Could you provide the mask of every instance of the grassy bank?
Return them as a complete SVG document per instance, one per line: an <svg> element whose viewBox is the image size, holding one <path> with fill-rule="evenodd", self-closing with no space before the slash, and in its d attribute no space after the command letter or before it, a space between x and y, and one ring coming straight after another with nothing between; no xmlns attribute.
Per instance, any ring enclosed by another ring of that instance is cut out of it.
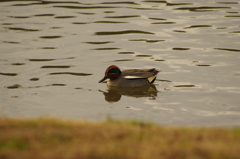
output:
<svg viewBox="0 0 240 159"><path fill-rule="evenodd" d="M0 118L0 159L79 159L83 158L112 159L139 159L143 158L150 159L158 159L162 158L166 159L187 158L191 159L204 158L235 159L240 158L240 128L227 129L221 128L200 128L178 127L159 126L147 123L135 121L110 121L95 123L83 121L70 121L55 119L46 119L24 120L4 118Z"/></svg>

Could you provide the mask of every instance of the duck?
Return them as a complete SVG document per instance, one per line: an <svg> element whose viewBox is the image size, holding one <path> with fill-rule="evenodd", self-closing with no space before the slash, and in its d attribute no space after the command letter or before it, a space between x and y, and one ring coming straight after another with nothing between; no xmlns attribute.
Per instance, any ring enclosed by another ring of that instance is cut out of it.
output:
<svg viewBox="0 0 240 159"><path fill-rule="evenodd" d="M151 84L153 84L156 79L157 75L157 74L161 71L155 68L147 69L131 69L123 70L121 71L118 66L114 65L112 65L108 67L105 72L105 76L98 82L100 83L105 82L103 81L107 80L107 86L110 87L138 87L145 86Z"/></svg>

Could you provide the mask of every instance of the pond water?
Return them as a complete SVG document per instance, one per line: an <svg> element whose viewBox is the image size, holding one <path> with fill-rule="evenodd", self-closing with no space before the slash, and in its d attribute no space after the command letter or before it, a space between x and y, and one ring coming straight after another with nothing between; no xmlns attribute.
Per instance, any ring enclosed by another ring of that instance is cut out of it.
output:
<svg viewBox="0 0 240 159"><path fill-rule="evenodd" d="M21 0L5 0L0 2L0 88L0 117L30 118L43 117L57 117L71 119L81 119L97 121L110 117L116 119L136 119L149 121L163 125L208 126L240 126L240 11L240 2L236 0L229 1L225 0L142 0L128 1L96 0L86 1L74 0L70 1L54 0L35 1ZM105 83L97 83L103 78L105 70L109 65L116 65L121 69L144 68L157 68L161 70L153 87L142 90L134 89L108 89Z"/></svg>

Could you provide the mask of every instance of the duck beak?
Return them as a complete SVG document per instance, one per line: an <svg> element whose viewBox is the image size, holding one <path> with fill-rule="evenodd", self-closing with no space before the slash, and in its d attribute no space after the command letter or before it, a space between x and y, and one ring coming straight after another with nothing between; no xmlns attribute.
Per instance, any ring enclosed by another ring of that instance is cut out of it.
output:
<svg viewBox="0 0 240 159"><path fill-rule="evenodd" d="M98 82L100 83L104 81L109 78L105 76L103 76L105 77Z"/></svg>

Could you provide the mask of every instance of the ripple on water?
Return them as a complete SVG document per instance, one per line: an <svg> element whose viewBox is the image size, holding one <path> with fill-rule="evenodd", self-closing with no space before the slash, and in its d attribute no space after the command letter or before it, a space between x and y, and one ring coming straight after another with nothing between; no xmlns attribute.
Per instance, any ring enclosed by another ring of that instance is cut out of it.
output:
<svg viewBox="0 0 240 159"><path fill-rule="evenodd" d="M115 18L113 19L118 18L131 18L142 17L138 15L127 15L125 16L107 16L103 18Z"/></svg>
<svg viewBox="0 0 240 159"><path fill-rule="evenodd" d="M12 27L6 27L6 29L13 30L24 31L33 32L37 31L41 31L42 30L34 29L28 29L24 28Z"/></svg>
<svg viewBox="0 0 240 159"><path fill-rule="evenodd" d="M17 76L19 74L15 73L1 73L0 71L0 75L9 76Z"/></svg>
<svg viewBox="0 0 240 159"><path fill-rule="evenodd" d="M77 12L77 13L85 15L95 15L96 13L83 12Z"/></svg>
<svg viewBox="0 0 240 159"><path fill-rule="evenodd" d="M134 61L134 59L119 59L121 60L116 60L110 62L119 62L130 61Z"/></svg>
<svg viewBox="0 0 240 159"><path fill-rule="evenodd" d="M40 36L40 38L47 39L51 39L62 38L64 36L59 36L55 35L57 36Z"/></svg>
<svg viewBox="0 0 240 159"><path fill-rule="evenodd" d="M72 18L76 18L76 16L57 16L54 18L59 19L63 19Z"/></svg>
<svg viewBox="0 0 240 159"><path fill-rule="evenodd" d="M22 44L20 42L8 41L3 41L4 43L13 44Z"/></svg>
<svg viewBox="0 0 240 159"><path fill-rule="evenodd" d="M84 42L82 43L92 44L99 45L103 44L114 43L114 41L105 41L101 42Z"/></svg>
<svg viewBox="0 0 240 159"><path fill-rule="evenodd" d="M236 52L240 52L240 50L239 49L235 49L225 48L214 48L217 50L229 51Z"/></svg>
<svg viewBox="0 0 240 159"><path fill-rule="evenodd" d="M172 6L185 5L193 5L193 3L168 3L167 1L167 6Z"/></svg>
<svg viewBox="0 0 240 159"><path fill-rule="evenodd" d="M211 66L212 65L204 64L198 64L195 66L207 67Z"/></svg>
<svg viewBox="0 0 240 159"><path fill-rule="evenodd" d="M91 50L118 50L122 48L120 48L110 47L112 48L108 47L110 48L96 48Z"/></svg>
<svg viewBox="0 0 240 159"><path fill-rule="evenodd" d="M71 24L79 24L77 25L81 24L79 25L87 24L91 24L87 22L74 22Z"/></svg>
<svg viewBox="0 0 240 159"><path fill-rule="evenodd" d="M57 47L42 47L39 49L57 49Z"/></svg>
<svg viewBox="0 0 240 159"><path fill-rule="evenodd" d="M176 86L172 86L175 87L197 87L194 85L174 85Z"/></svg>
<svg viewBox="0 0 240 159"><path fill-rule="evenodd" d="M60 8L75 9L106 9L113 8L117 8L119 7L107 6L52 6L55 7Z"/></svg>
<svg viewBox="0 0 240 159"><path fill-rule="evenodd" d="M56 84L52 84L44 85L36 86L24 87L25 88L39 88L43 87L56 86L66 86L66 84L62 84L54 83Z"/></svg>
<svg viewBox="0 0 240 159"><path fill-rule="evenodd" d="M67 4L65 3L70 4L82 4L78 2L74 2L72 1L73 2L69 1L71 2L65 1L43 1L31 2L34 1L35 0L31 0L33 1L29 1L32 3L17 4L13 4L12 6L26 6L35 5L39 5L54 4Z"/></svg>
<svg viewBox="0 0 240 159"><path fill-rule="evenodd" d="M50 75L69 75L82 76L89 76L94 74L86 73L81 73L67 72L54 72L52 73L47 74Z"/></svg>
<svg viewBox="0 0 240 159"><path fill-rule="evenodd" d="M30 18L32 16L8 16L12 18L17 18L21 19Z"/></svg>
<svg viewBox="0 0 240 159"><path fill-rule="evenodd" d="M178 30L173 30L173 32L182 33L186 33L186 31Z"/></svg>
<svg viewBox="0 0 240 159"><path fill-rule="evenodd" d="M28 59L26 60L37 62L41 62L50 61L57 60L55 59Z"/></svg>
<svg viewBox="0 0 240 159"><path fill-rule="evenodd" d="M156 61L166 61L161 59L155 59L157 60L153 60Z"/></svg>
<svg viewBox="0 0 240 159"><path fill-rule="evenodd" d="M48 85L51 86L66 86L66 84L50 84L52 85Z"/></svg>
<svg viewBox="0 0 240 159"><path fill-rule="evenodd" d="M160 42L164 42L166 40L155 40L141 39L130 39L127 41L144 41L148 43L155 43Z"/></svg>
<svg viewBox="0 0 240 159"><path fill-rule="evenodd" d="M176 22L152 22L154 23L150 23L153 24L176 24Z"/></svg>
<svg viewBox="0 0 240 159"><path fill-rule="evenodd" d="M143 10L161 10L163 9L155 8L135 8L127 7L130 9Z"/></svg>
<svg viewBox="0 0 240 159"><path fill-rule="evenodd" d="M22 88L22 86L18 84L13 84L15 85L8 86L5 88L12 89Z"/></svg>
<svg viewBox="0 0 240 159"><path fill-rule="evenodd" d="M30 1L31 3L18 4L14 4L11 6L25 6L38 5L49 4L45 2L47 1L40 1L36 2Z"/></svg>
<svg viewBox="0 0 240 159"><path fill-rule="evenodd" d="M156 79L156 81L167 82L171 82L173 81L167 80Z"/></svg>
<svg viewBox="0 0 240 159"><path fill-rule="evenodd" d="M66 58L51 59L25 59L33 62L44 62L48 61L61 60L69 59L73 59L76 57L68 57Z"/></svg>
<svg viewBox="0 0 240 159"><path fill-rule="evenodd" d="M172 48L172 50L176 50L183 51L190 50L190 48Z"/></svg>
<svg viewBox="0 0 240 159"><path fill-rule="evenodd" d="M128 23L129 22L117 21L97 21L93 22L89 23L91 22L74 22L71 24L76 24L81 25L86 24L97 23L101 23L105 24L103 23L112 24L124 23Z"/></svg>
<svg viewBox="0 0 240 159"><path fill-rule="evenodd" d="M140 5L138 3L132 2L103 2L100 4L125 4L136 5Z"/></svg>
<svg viewBox="0 0 240 159"><path fill-rule="evenodd" d="M151 0L145 0L147 1L143 1L141 2L154 3L166 3L164 4L168 3L164 0L153 0L155 1Z"/></svg>
<svg viewBox="0 0 240 159"><path fill-rule="evenodd" d="M52 84L38 86L34 86L24 87L22 85L16 84L9 86L7 86L4 88L11 89L26 88L39 88L43 87L56 86L66 86L66 84L61 84L56 83Z"/></svg>
<svg viewBox="0 0 240 159"><path fill-rule="evenodd" d="M33 16L37 17L41 17L50 16L54 16L56 14L38 14Z"/></svg>
<svg viewBox="0 0 240 159"><path fill-rule="evenodd" d="M208 27L212 27L212 25L193 25L191 26L183 28L186 29L197 28Z"/></svg>
<svg viewBox="0 0 240 159"><path fill-rule="evenodd" d="M149 18L147 19L154 20L158 20L163 21L161 20L166 20L168 19L160 18Z"/></svg>
<svg viewBox="0 0 240 159"><path fill-rule="evenodd" d="M103 12L108 14L111 13L117 13L114 11L105 11Z"/></svg>
<svg viewBox="0 0 240 159"><path fill-rule="evenodd" d="M240 15L227 15L229 16L224 16L227 17L240 17Z"/></svg>
<svg viewBox="0 0 240 159"><path fill-rule="evenodd" d="M136 57L152 57L152 55L136 55Z"/></svg>
<svg viewBox="0 0 240 159"><path fill-rule="evenodd" d="M206 6L202 6L200 7L185 7L175 8L175 10L188 10L194 12L209 12L214 11L218 9L231 9L231 7L216 7Z"/></svg>
<svg viewBox="0 0 240 159"><path fill-rule="evenodd" d="M133 52L118 52L118 54L136 54Z"/></svg>
<svg viewBox="0 0 240 159"><path fill-rule="evenodd" d="M112 22L112 24L123 23L127 23L129 22L117 21L96 21L92 23L107 23L111 24Z"/></svg>
<svg viewBox="0 0 240 159"><path fill-rule="evenodd" d="M64 27L62 27L50 27L50 29L60 29Z"/></svg>
<svg viewBox="0 0 240 159"><path fill-rule="evenodd" d="M15 66L25 65L27 63L11 63L11 65L17 65Z"/></svg>
<svg viewBox="0 0 240 159"><path fill-rule="evenodd" d="M34 81L38 81L40 79L38 78L32 78L28 80Z"/></svg>
<svg viewBox="0 0 240 159"><path fill-rule="evenodd" d="M14 25L14 23L3 23L0 25Z"/></svg>
<svg viewBox="0 0 240 159"><path fill-rule="evenodd" d="M153 34L155 33L145 31L135 30L125 30L123 31L111 31L97 32L93 33L96 35L116 35L131 34Z"/></svg>
<svg viewBox="0 0 240 159"><path fill-rule="evenodd" d="M239 4L239 2L216 2L214 3L225 4Z"/></svg>
<svg viewBox="0 0 240 159"><path fill-rule="evenodd" d="M233 32L228 32L231 33L240 33L240 31L231 31Z"/></svg>
<svg viewBox="0 0 240 159"><path fill-rule="evenodd" d="M62 68L60 69L65 68L69 68L74 66L66 65L56 66L52 66L46 65L48 66L43 66L40 68Z"/></svg>

